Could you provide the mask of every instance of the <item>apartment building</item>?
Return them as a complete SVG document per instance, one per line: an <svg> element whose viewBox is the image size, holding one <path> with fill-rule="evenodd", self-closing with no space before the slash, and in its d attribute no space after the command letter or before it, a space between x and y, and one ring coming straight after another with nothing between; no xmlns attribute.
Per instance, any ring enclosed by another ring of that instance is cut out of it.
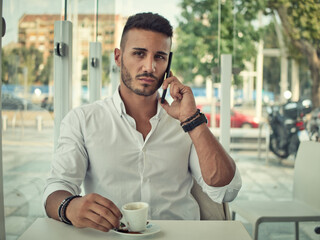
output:
<svg viewBox="0 0 320 240"><path fill-rule="evenodd" d="M73 24L73 35L76 42L77 50L82 57L88 57L89 53L89 42L94 41L102 42L102 51L113 51L113 49L119 45L122 29L127 18L120 15L110 14L99 14L98 19L98 29L95 24L97 17L93 14L79 14L76 16L71 16L71 21ZM52 54L54 47L54 22L62 20L61 15L57 14L24 14L19 21L19 31L18 42L21 47L29 47L34 46L42 52L43 52L44 62L50 54Z"/></svg>

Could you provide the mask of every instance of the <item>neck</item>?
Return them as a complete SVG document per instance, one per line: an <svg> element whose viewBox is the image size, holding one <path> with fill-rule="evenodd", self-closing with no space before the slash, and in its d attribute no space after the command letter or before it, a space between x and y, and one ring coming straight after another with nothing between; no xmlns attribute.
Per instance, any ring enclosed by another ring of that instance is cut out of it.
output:
<svg viewBox="0 0 320 240"><path fill-rule="evenodd" d="M149 119L155 115L157 111L157 92L150 96L141 96L133 92L125 86L121 84L120 87L120 95L125 105L127 114L134 118L134 119L141 118L147 118Z"/></svg>

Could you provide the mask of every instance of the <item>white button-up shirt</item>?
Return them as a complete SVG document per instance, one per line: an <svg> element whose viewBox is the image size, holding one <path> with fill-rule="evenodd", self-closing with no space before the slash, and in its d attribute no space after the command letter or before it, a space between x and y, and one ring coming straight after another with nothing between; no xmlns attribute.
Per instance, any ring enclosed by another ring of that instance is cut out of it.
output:
<svg viewBox="0 0 320 240"><path fill-rule="evenodd" d="M210 187L202 179L198 158L194 147L188 134L184 132L178 120L171 118L159 104L156 115L149 120L152 127L144 141L142 134L136 130L135 120L126 113L126 108L117 90L113 96L97 102L79 107L70 111L61 123L60 134L57 148L55 152L50 176L47 181L43 197L44 205L48 196L56 190L65 190L75 194L81 194L81 183L86 194L91 193L97 193L111 200L120 208L123 204L134 201L141 201L148 202L150 206L149 219L178 219L193 220L200 219L199 206L190 192L193 185L192 175L214 201L221 202L225 199L233 200L241 186L241 180L238 170L230 184L223 187Z"/></svg>

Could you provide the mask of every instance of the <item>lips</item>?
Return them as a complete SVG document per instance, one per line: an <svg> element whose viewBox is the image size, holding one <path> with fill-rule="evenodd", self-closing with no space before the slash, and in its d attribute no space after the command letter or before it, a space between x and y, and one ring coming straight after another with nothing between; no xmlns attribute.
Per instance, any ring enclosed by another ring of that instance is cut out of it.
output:
<svg viewBox="0 0 320 240"><path fill-rule="evenodd" d="M138 80L144 83L150 83L150 84L154 82L156 80L152 78L138 78Z"/></svg>

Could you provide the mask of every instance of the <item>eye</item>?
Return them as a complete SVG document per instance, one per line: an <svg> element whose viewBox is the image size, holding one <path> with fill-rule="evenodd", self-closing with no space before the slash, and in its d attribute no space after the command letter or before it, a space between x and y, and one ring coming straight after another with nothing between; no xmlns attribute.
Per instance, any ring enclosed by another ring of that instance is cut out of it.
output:
<svg viewBox="0 0 320 240"><path fill-rule="evenodd" d="M134 54L133 55L140 57L142 57L146 54L142 51L136 51L132 53Z"/></svg>
<svg viewBox="0 0 320 240"><path fill-rule="evenodd" d="M160 59L165 60L166 59L165 56L158 54L156 55L155 56L156 59Z"/></svg>

